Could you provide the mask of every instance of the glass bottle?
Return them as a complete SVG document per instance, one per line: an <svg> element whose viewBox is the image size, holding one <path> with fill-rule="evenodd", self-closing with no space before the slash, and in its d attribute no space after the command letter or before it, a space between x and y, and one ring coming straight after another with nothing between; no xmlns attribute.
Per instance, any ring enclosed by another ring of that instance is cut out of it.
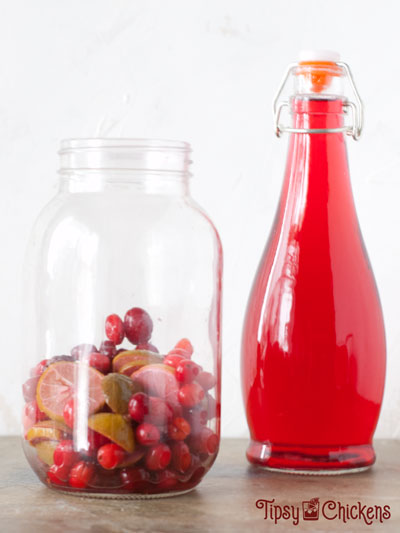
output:
<svg viewBox="0 0 400 533"><path fill-rule="evenodd" d="M187 143L141 139L81 139L63 141L60 150L61 167L59 192L44 209L36 222L29 245L26 262L24 317L26 335L24 384L23 447L29 462L41 481L52 488L75 493L120 497L150 497L183 493L196 486L216 459L220 436L220 355L222 251L218 233L209 218L190 196L189 183L190 147Z"/></svg>
<svg viewBox="0 0 400 533"><path fill-rule="evenodd" d="M290 77L294 83L294 92L289 101L278 104L282 91L278 94L275 106L278 137L284 130L290 133L286 171L276 217L252 287L245 319L242 342L242 385L246 414L251 437L246 456L251 463L288 472L319 473L340 473L363 469L372 465L375 459L372 441L380 410L384 388L386 351L383 318L376 285L360 231L352 195L346 151L345 133L358 139L362 125L362 106L348 67L333 53L306 52L299 62L289 67L282 89ZM286 106L291 110L293 127L287 129L279 124L279 117ZM344 96L345 80L354 92L355 104ZM352 127L345 124L345 113L351 109Z"/></svg>

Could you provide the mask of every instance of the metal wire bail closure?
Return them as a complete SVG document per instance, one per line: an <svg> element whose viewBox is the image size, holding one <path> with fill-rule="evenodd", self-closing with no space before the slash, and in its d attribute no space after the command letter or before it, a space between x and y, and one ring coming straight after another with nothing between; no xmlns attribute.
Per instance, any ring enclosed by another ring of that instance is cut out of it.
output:
<svg viewBox="0 0 400 533"><path fill-rule="evenodd" d="M355 84L350 68L347 63L339 62L334 63L339 67L343 68L347 76L354 96L355 102L347 101L343 103L344 111L346 114L350 109L352 117L352 124L338 128L313 129L303 128L293 128L280 124L280 117L283 109L286 107L290 109L289 101L286 100L280 101L281 95L289 77L292 73L298 67L298 63L292 63L288 66L277 93L274 99L273 106L275 132L278 139L284 132L295 133L340 133L342 132L353 137L354 140L358 140L361 134L363 126L363 105Z"/></svg>

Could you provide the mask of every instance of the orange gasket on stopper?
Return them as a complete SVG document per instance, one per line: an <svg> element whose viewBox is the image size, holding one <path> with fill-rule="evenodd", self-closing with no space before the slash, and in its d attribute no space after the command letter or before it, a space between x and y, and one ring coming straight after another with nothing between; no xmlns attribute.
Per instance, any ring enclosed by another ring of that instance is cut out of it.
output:
<svg viewBox="0 0 400 533"><path fill-rule="evenodd" d="M342 75L342 69L335 62L329 61L301 61L296 71L296 75L302 75L306 77L310 83L312 91L318 93L322 92L330 83L333 77Z"/></svg>

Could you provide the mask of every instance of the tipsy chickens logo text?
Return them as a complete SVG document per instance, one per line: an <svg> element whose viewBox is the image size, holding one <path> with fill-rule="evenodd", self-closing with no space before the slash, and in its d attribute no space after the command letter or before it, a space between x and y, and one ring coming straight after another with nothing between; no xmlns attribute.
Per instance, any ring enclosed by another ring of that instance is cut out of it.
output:
<svg viewBox="0 0 400 533"><path fill-rule="evenodd" d="M264 510L264 519L274 522L276 524L281 521L291 521L294 525L298 525L300 521L337 520L347 523L353 521L359 521L363 522L367 525L371 525L375 522L383 522L391 518L390 505L381 506L377 505L370 506L363 504L359 501L353 504L346 503L346 504L333 500L328 500L321 503L319 498L312 498L309 500L301 502L301 505L280 505L276 503L275 499L258 499L256 502L256 508Z"/></svg>

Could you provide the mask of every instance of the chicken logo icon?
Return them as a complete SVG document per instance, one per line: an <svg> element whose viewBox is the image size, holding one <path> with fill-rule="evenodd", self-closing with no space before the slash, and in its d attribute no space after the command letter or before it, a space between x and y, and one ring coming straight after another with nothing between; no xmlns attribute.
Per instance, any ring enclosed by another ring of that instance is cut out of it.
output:
<svg viewBox="0 0 400 533"><path fill-rule="evenodd" d="M313 498L308 501L302 501L303 520L318 520L319 518L319 498Z"/></svg>

